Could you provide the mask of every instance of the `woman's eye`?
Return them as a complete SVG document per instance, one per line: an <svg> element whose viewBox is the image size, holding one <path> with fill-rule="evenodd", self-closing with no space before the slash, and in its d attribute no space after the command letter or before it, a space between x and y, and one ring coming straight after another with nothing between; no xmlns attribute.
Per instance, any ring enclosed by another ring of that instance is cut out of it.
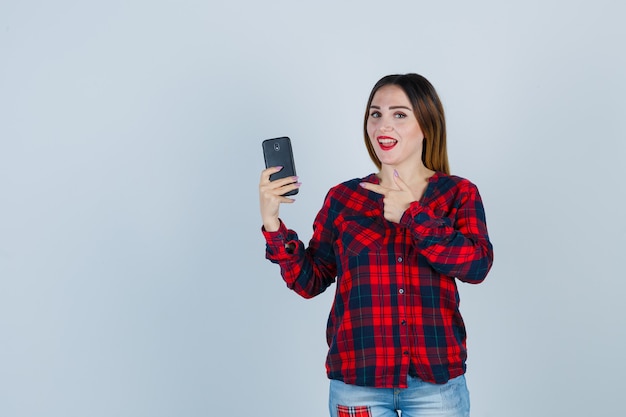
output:
<svg viewBox="0 0 626 417"><path fill-rule="evenodd" d="M381 115L380 112L376 111L375 111L370 114L370 117L374 118L378 118L382 116Z"/></svg>
<svg viewBox="0 0 626 417"><path fill-rule="evenodd" d="M407 117L406 114L402 113L397 113L393 116L395 116L395 118L401 118L399 119Z"/></svg>

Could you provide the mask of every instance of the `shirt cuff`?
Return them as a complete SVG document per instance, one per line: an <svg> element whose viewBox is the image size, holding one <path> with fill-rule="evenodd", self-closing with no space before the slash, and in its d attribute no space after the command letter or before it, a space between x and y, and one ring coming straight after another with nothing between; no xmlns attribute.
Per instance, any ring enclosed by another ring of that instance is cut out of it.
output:
<svg viewBox="0 0 626 417"><path fill-rule="evenodd" d="M431 237L439 237L446 234L448 227L451 226L449 219L437 217L433 211L428 207L423 206L418 202L413 202L404 213L400 220L400 225L401 225L417 232L416 236L421 236L422 238Z"/></svg>
<svg viewBox="0 0 626 417"><path fill-rule="evenodd" d="M426 212L428 209L422 206L419 202L415 201L410 204L409 208L406 209L401 218L399 224L408 228L416 225L416 223L421 223L430 219L429 213Z"/></svg>
<svg viewBox="0 0 626 417"><path fill-rule="evenodd" d="M282 220L279 219L280 224L278 230L272 232L266 231L264 226L262 226L262 232L266 240L269 245L284 245L286 237L287 237L288 231Z"/></svg>
<svg viewBox="0 0 626 417"><path fill-rule="evenodd" d="M270 232L266 231L264 227L262 227L262 232L266 240L266 257L273 261L278 261L291 260L295 251L298 248L299 244L297 236L294 232L287 229L283 222L279 219L280 223L278 231Z"/></svg>

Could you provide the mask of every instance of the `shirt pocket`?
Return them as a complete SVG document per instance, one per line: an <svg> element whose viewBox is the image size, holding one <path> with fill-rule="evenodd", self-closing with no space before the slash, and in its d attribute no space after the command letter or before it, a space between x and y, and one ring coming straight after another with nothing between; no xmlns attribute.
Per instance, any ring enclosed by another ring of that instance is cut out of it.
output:
<svg viewBox="0 0 626 417"><path fill-rule="evenodd" d="M361 216L357 217L345 217L342 226L341 240L346 254L350 256L361 256L367 254L380 252L382 247L385 236L385 228L377 217L366 217Z"/></svg>

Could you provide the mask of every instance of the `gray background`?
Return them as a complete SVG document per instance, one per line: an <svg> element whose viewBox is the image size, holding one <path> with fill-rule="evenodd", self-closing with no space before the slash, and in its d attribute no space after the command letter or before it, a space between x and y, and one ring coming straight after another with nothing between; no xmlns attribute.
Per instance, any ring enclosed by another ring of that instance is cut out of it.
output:
<svg viewBox="0 0 626 417"><path fill-rule="evenodd" d="M626 70L624 7L620 1L334 1L77 1L1 1L0 8L0 414L4 416L326 416L325 324L334 289L308 302L286 289L275 266L264 260L257 192L263 138L290 135L303 185L296 204L282 208L282 219L308 241L312 222L328 188L344 180L374 172L360 137L364 106L371 87L384 74L417 71L432 80L447 110L452 171L477 183L483 197L496 257L492 272L480 286L461 285L462 307L469 331L468 377L474 417L626 415L622 398L626 333L623 311L625 229L623 217L625 160Z"/></svg>

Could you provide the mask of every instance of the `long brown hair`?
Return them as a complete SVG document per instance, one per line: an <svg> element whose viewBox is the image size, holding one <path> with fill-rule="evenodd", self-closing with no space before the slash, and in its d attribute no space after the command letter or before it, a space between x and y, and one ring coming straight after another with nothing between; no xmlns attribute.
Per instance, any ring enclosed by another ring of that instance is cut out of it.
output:
<svg viewBox="0 0 626 417"><path fill-rule="evenodd" d="M432 84L420 74L410 73L406 74L389 75L382 78L376 83L371 92L366 107L364 119L364 139L370 157L379 170L381 163L376 154L367 132L367 124L370 112L370 108L374 95L381 87L394 84L403 90L411 102L415 116L424 135L422 158L424 165L429 169L449 174L450 172L447 153L445 116L443 106Z"/></svg>

